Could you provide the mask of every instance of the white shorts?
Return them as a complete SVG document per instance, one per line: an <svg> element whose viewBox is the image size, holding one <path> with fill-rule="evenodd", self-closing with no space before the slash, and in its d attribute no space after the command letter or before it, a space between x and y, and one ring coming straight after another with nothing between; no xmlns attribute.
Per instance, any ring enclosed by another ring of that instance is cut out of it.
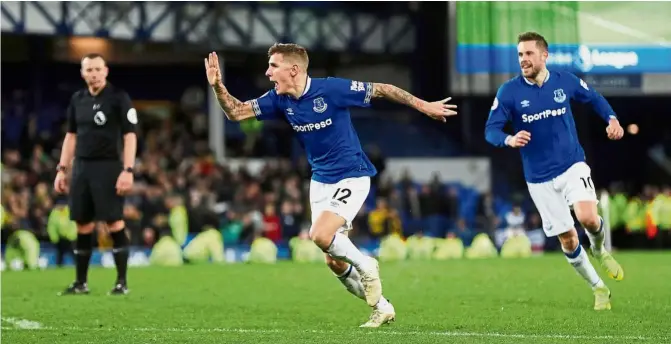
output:
<svg viewBox="0 0 671 344"><path fill-rule="evenodd" d="M562 174L549 181L541 183L527 183L530 194L541 217L544 232L549 238L569 231L575 227L570 208L575 203L581 201L597 201L595 189L591 177L591 169L585 162L580 162L573 165Z"/></svg>
<svg viewBox="0 0 671 344"><path fill-rule="evenodd" d="M363 205L369 193L371 180L369 176L343 179L335 184L325 184L311 179L309 194L310 192L311 218L313 224L323 211L330 211L342 217L346 220L346 224L338 232L343 232L352 229L352 222Z"/></svg>

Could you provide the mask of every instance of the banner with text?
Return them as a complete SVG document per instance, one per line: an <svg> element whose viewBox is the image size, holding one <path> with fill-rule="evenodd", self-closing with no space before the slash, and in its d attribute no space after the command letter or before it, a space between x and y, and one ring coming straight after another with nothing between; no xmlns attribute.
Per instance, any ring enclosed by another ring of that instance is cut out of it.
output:
<svg viewBox="0 0 671 344"><path fill-rule="evenodd" d="M671 2L579 2L575 1L525 2L494 2L470 1L453 3L451 16L453 39L452 49L453 67L452 88L459 93L483 93L483 87L489 92L490 85L519 73L519 64L517 54L517 37L521 32L534 31L543 35L549 43L548 67L557 70L565 70L581 75L591 75L596 83L595 88L620 94L665 92L647 79L652 75L660 75L671 83L671 27L668 23L668 15L671 11ZM484 80L482 75L492 75Z"/></svg>
<svg viewBox="0 0 671 344"><path fill-rule="evenodd" d="M461 73L515 73L520 69L517 60L517 34L527 31L535 31L543 34L550 44L548 65L581 73L609 74L630 73L671 73L671 27L668 23L668 15L671 11L671 2L652 3L628 2L605 3L601 2L570 2L460 2L456 3L457 15L457 52L456 56L457 70Z"/></svg>

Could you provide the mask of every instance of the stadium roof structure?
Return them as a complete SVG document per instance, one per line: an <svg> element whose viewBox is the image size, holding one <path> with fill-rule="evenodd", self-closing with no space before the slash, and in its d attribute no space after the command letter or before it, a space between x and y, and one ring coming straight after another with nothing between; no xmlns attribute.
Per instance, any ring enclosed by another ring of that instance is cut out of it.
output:
<svg viewBox="0 0 671 344"><path fill-rule="evenodd" d="M3 1L1 5L2 31L24 34L101 37L144 42L168 42L181 45L188 44L206 46L210 49L231 49L242 51L264 49L276 42L294 42L302 45L313 51L360 53L369 54L402 54L414 51L416 21L411 11L400 12L395 6L387 10L383 8L373 13L363 8L313 4L309 6L280 2L91 2Z"/></svg>

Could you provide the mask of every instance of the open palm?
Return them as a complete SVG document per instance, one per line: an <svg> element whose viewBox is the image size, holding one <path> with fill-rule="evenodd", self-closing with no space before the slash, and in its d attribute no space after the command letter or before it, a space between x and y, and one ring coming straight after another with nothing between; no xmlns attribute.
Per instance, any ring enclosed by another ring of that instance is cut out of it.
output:
<svg viewBox="0 0 671 344"><path fill-rule="evenodd" d="M210 85L214 86L218 84L222 81L221 73L219 65L219 60L217 54L213 51L205 60L205 66L207 78Z"/></svg>
<svg viewBox="0 0 671 344"><path fill-rule="evenodd" d="M427 102L422 108L422 112L435 120L446 121L445 117L457 115L456 108L457 110L457 105L451 104L446 104L451 100L451 96L447 98L439 101Z"/></svg>

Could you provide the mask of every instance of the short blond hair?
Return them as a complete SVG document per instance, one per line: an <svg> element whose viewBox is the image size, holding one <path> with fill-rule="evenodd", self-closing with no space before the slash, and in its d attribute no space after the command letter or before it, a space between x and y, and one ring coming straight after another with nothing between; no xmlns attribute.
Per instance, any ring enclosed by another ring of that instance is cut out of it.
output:
<svg viewBox="0 0 671 344"><path fill-rule="evenodd" d="M269 48L268 53L268 58L275 54L281 54L285 58L293 59L294 61L302 64L306 70L309 64L309 59L307 51L303 46L297 44L291 43L275 43Z"/></svg>

